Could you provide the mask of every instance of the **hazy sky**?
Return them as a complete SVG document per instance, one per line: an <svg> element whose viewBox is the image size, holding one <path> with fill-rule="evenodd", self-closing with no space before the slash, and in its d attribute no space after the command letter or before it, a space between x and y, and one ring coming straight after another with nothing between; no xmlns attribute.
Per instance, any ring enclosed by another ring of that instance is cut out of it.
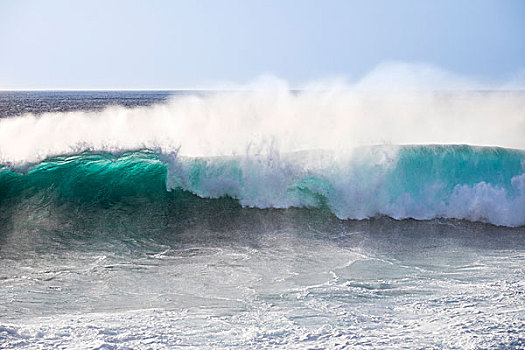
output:
<svg viewBox="0 0 525 350"><path fill-rule="evenodd" d="M525 1L484 0L398 1L251 1L247 0L229 1L108 0L60 1L0 0L0 89L29 89L62 88L76 89L135 88L199 88L220 81L246 82L262 74L272 74L296 84L326 77L343 76L355 81L382 62L429 63L458 74L488 81L508 79L525 67Z"/></svg>

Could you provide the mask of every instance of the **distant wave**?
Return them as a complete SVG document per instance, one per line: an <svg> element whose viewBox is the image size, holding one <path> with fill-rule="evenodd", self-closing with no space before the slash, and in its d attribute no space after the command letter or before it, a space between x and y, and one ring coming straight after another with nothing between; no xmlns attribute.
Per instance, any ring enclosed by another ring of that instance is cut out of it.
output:
<svg viewBox="0 0 525 350"><path fill-rule="evenodd" d="M333 151L316 151L221 157L188 157L177 154L148 151L126 152L119 154L88 152L52 158L23 169L5 165L0 172L0 207L6 213L30 204L50 210L57 206L72 205L77 208L108 207L114 206L157 207L187 198L186 193L213 200L201 205L219 205L226 198L235 199L242 207L271 208L302 207L328 209L340 219L363 219L386 215L396 219L414 218L420 220L439 218L463 219L505 226L525 226L525 151L492 147L475 147L463 145L428 145L424 146L382 146L358 148L344 155Z"/></svg>

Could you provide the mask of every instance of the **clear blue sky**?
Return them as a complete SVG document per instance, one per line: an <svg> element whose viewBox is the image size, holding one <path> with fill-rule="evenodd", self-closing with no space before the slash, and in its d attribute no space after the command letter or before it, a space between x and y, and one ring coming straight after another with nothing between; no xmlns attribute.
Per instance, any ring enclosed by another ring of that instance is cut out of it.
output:
<svg viewBox="0 0 525 350"><path fill-rule="evenodd" d="M525 1L477 0L317 1L188 0L184 1L154 0L92 0L78 1L0 0L0 89L34 89L57 88L79 89L130 88L196 88L218 81L246 82L262 74L273 74L296 84L325 77L344 76L350 79L358 79L380 63L387 61L426 62L459 74L479 79L494 80L506 79L525 67Z"/></svg>

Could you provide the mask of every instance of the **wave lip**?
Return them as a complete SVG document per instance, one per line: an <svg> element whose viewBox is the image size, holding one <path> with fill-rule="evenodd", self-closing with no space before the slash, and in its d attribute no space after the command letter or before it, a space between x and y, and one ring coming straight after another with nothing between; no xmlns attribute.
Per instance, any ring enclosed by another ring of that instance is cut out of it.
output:
<svg viewBox="0 0 525 350"><path fill-rule="evenodd" d="M3 208L17 206L36 198L39 206L67 205L110 208L124 205L139 210L166 206L186 198L181 191L203 198L216 199L227 197L235 199L242 207L267 208L289 208L294 207L327 208L340 219L365 219L385 215L397 219L427 220L437 218L463 219L505 226L525 226L525 151L490 147L476 147L461 145L430 145L424 146L383 146L359 148L345 155L329 151L318 151L223 157L187 157L172 153L161 153L150 151L127 152L117 156L106 153L86 153L49 159L34 166L25 173L16 173L6 166L0 173L0 204ZM196 205L215 205L207 200Z"/></svg>

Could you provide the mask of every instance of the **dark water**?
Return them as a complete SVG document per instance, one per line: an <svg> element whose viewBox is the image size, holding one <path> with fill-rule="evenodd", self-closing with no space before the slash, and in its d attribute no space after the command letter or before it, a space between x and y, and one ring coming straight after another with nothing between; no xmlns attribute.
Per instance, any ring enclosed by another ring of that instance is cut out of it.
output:
<svg viewBox="0 0 525 350"><path fill-rule="evenodd" d="M115 105L129 107L148 106L157 103L165 102L171 95L180 95L196 93L189 91L0 91L0 118L10 116L21 115L27 113L38 114L50 112L64 112L84 110L92 111Z"/></svg>

